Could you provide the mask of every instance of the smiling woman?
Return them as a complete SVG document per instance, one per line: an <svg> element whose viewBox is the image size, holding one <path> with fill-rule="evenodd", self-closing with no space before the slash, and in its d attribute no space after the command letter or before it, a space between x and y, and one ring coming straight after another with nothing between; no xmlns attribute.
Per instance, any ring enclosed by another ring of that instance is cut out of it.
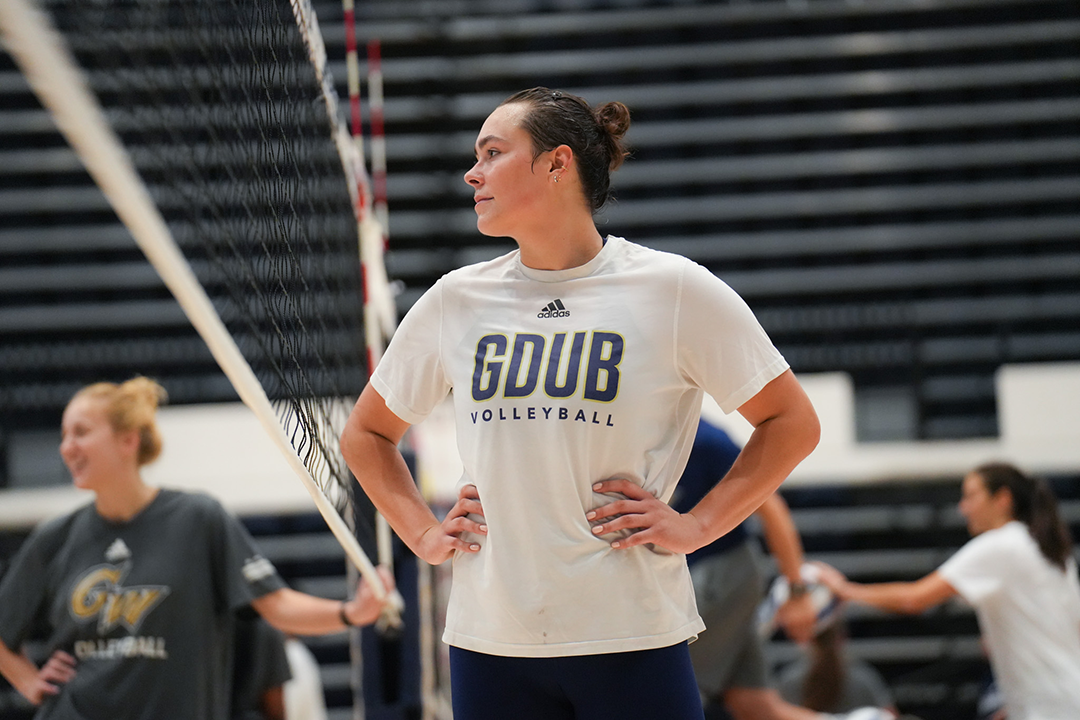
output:
<svg viewBox="0 0 1080 720"><path fill-rule="evenodd" d="M156 459L163 447L154 416L166 392L156 383L140 376L122 384L100 383L84 388L74 396L63 413L61 454L76 486L94 492L92 504L36 528L18 552L0 584L0 671L25 698L41 708L37 718L106 717L127 720L149 720L166 717L182 720L227 720L235 611L249 605L276 627L292 634L324 634L375 621L383 605L362 581L355 598L344 603L287 589L271 563L261 556L242 524L208 496L156 488L143 482L140 468ZM43 630L49 659L40 669L19 651L33 632Z"/></svg>
<svg viewBox="0 0 1080 720"><path fill-rule="evenodd" d="M515 94L494 109L477 134L475 163L463 177L473 190L480 233L514 238L519 248L506 256L450 272L409 311L354 409L342 439L342 451L366 493L416 555L433 564L455 560L444 640L450 644L453 715L458 720L632 717L698 720L704 717L686 643L702 630L684 554L709 543L747 518L817 443L818 420L804 392L744 302L712 273L682 257L656 252L598 231L593 216L610 196L610 173L624 161L629 112L620 102L593 108L582 98L540 87ZM396 447L409 425L423 420L452 390L463 473L458 502L441 522L427 509ZM725 481L683 515L667 505L689 453L705 391L728 412L738 410L757 428Z"/></svg>
<svg viewBox="0 0 1080 720"><path fill-rule="evenodd" d="M75 395L64 412L62 420L60 453L76 487L94 491L99 512L103 517L119 521L127 521L152 500L157 490L143 483L137 469L154 461L161 453L162 441L154 420L155 411L166 396L163 387L146 378L135 378L127 382L120 393L113 384L99 383L86 387Z"/></svg>

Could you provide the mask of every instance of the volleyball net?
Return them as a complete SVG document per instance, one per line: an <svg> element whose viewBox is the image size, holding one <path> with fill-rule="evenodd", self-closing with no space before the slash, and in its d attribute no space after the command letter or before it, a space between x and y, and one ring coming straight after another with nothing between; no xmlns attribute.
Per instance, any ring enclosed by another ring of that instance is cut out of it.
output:
<svg viewBox="0 0 1080 720"><path fill-rule="evenodd" d="M39 98L207 344L237 392L278 445L357 569L385 594L381 581L356 540L356 532L374 535L372 524L354 529L346 524L353 482L337 444L353 401L366 383L370 361L365 336L376 341L392 332L393 304L381 265L382 233L370 212L370 189L362 157L341 121L314 12L302 0L268 0L256 3L226 0L49 0L3 0L0 17L6 45ZM362 274L357 229L369 236Z"/></svg>

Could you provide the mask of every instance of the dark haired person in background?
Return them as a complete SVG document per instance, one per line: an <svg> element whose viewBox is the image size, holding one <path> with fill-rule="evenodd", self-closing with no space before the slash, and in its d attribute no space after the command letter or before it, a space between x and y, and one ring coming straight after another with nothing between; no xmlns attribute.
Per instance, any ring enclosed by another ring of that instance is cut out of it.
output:
<svg viewBox="0 0 1080 720"><path fill-rule="evenodd" d="M995 678L1004 696L1008 720L1074 720L1080 717L1080 587L1068 529L1060 517L1057 501L1047 483L1005 463L989 463L973 469L964 479L959 507L973 538L937 570L917 581L871 584L852 583L830 566L822 565L822 580L841 598L900 613L918 613L958 595L974 607Z"/></svg>
<svg viewBox="0 0 1080 720"><path fill-rule="evenodd" d="M817 629L812 639L803 649L803 656L778 672L777 687L780 694L786 701L817 711L837 713L849 711L866 706L878 706L897 713L891 691L879 672L870 664L846 653L847 631L843 618L838 615Z"/></svg>
<svg viewBox="0 0 1080 720"><path fill-rule="evenodd" d="M698 608L707 628L689 650L700 690L706 699L706 718L724 710L736 720L823 720L822 712L837 712L841 709L830 706L812 707L788 701L772 686L764 639L758 629L757 611L764 598L764 578L759 568L756 539L745 522L722 537L687 556ZM776 621L790 639L801 644L810 641L819 621L801 572L804 559L802 543L787 503L778 493L772 494L756 511L765 544L791 589L790 597L777 608ZM699 422L690 456L671 502L673 508L681 512L689 511L726 475L740 453L740 447L721 429L703 418ZM842 708L853 713L844 720L878 720L895 716L893 710L875 706L892 706L891 699L879 703L880 695L857 697L867 700ZM828 679L840 682L844 677L839 672Z"/></svg>

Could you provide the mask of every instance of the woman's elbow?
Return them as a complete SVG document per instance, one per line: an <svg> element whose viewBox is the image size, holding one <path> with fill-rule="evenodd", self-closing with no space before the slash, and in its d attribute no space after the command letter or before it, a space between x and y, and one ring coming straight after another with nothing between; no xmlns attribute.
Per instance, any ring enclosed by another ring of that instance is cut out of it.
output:
<svg viewBox="0 0 1080 720"><path fill-rule="evenodd" d="M911 615L918 615L932 608L936 603L930 602L921 597L905 597L898 605L897 610L900 614Z"/></svg>
<svg viewBox="0 0 1080 720"><path fill-rule="evenodd" d="M352 465L353 460L357 455L356 445L358 441L358 430L347 423L339 438L339 445L342 456L348 465Z"/></svg>
<svg viewBox="0 0 1080 720"><path fill-rule="evenodd" d="M941 604L946 599L936 587L917 582L900 585L900 596L896 599L897 611L903 614L912 615L921 614Z"/></svg>
<svg viewBox="0 0 1080 720"><path fill-rule="evenodd" d="M351 468L355 468L358 461L370 455L374 434L354 417L351 417L342 432L339 439L342 456L346 462Z"/></svg>
<svg viewBox="0 0 1080 720"><path fill-rule="evenodd" d="M799 429L799 446L803 453L803 457L808 456L818 446L821 436L821 428L820 421L817 414L812 405L808 403L800 414L798 425Z"/></svg>

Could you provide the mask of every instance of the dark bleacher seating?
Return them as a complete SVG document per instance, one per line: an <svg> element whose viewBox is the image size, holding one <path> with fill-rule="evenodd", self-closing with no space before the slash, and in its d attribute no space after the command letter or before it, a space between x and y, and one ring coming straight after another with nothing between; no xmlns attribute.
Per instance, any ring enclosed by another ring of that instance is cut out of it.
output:
<svg viewBox="0 0 1080 720"><path fill-rule="evenodd" d="M463 176L477 129L494 104L520 88L542 84L584 94L590 101L623 100L633 111L634 158L614 176L618 201L601 215L602 230L699 260L745 296L797 372L848 371L865 409L886 401L911 410L902 423L860 423L861 439L944 439L994 435L997 430L992 374L1003 363L1080 360L1080 56L1080 6L1073 0L800 0L558 0L367 0L356 5L360 40L380 38L384 56L390 209L389 275L403 282L402 313L441 273L509 250L512 244L478 236ZM235 395L190 327L42 111L9 58L0 52L0 444L21 431L56 428L62 403L85 381L143 372L161 378L176 403L230 401ZM924 484L790 492L809 551L863 578L915 577L927 571L963 541L963 527L948 510L954 491ZM864 613L853 618L856 646L895 682L903 705L932 720L969 714L979 661L971 616L950 609L904 621ZM339 2L315 2L340 95L345 96L344 35Z"/></svg>
<svg viewBox="0 0 1080 720"><path fill-rule="evenodd" d="M907 399L912 420L882 439L935 439L994 435L997 429L991 375L1000 364L1080 358L1080 134L1079 58L1080 12L1069 0L948 0L930 5L909 0L709 3L642 0L611 2L411 2L376 0L357 5L360 38L383 42L391 215L390 274L406 283L399 300L402 312L441 273L511 247L477 235L462 174L469 165L474 134L488 111L511 91L535 84L563 87L597 101L620 98L632 108L634 158L615 177L618 200L601 217L603 230L695 258L715 271L747 298L798 372L847 370L870 404L876 387ZM175 403L233 400L235 395L6 56L0 58L0 216L0 374L0 425L53 428L61 404L82 380L150 372L166 381ZM341 12L336 2L318 2L318 10L340 95L345 95ZM142 158L168 169L170 157Z"/></svg>
<svg viewBox="0 0 1080 720"><path fill-rule="evenodd" d="M1049 2L811 2L415 3L386 0L360 6L362 35L383 39L390 166L391 274L407 282L402 311L442 272L511 247L477 238L463 175L476 130L493 105L518 88L540 84L577 91L594 101L618 99L630 104L635 120L629 136L636 155L614 178L619 201L602 214L603 230L694 258L716 272L746 297L798 372L847 370L871 403L877 387L906 397L914 410L909 426L864 439L940 439L994 435L997 431L992 376L1001 363L1075 359L1080 345L1076 195L1080 192L1076 40L1080 27L1076 4Z"/></svg>

